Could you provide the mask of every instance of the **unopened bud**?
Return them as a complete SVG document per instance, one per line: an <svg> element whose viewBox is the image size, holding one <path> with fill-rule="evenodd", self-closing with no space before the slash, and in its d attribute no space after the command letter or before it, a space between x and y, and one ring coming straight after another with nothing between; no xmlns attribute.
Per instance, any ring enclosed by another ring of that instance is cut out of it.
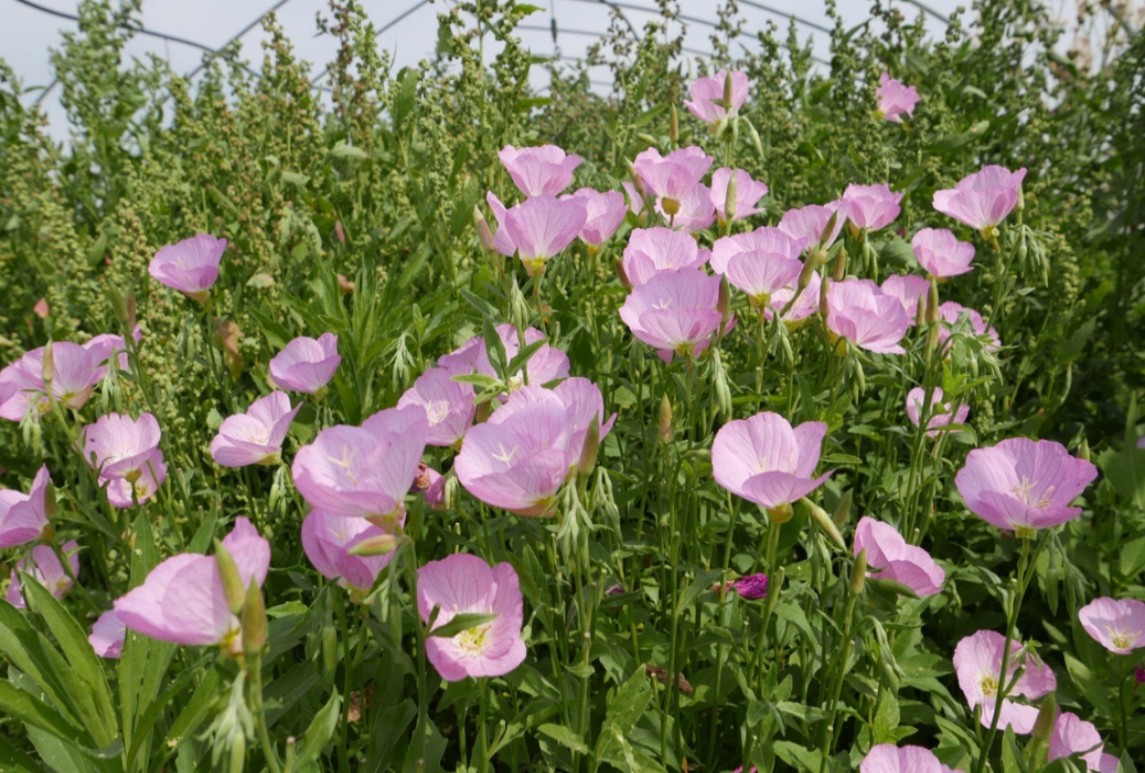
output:
<svg viewBox="0 0 1145 773"><path fill-rule="evenodd" d="M730 112L733 101L733 84L732 71L729 69L726 73L723 86L723 93L722 97L725 109Z"/></svg>
<svg viewBox="0 0 1145 773"><path fill-rule="evenodd" d="M847 255L846 250L841 247L837 253L832 275L836 281L842 281L845 275Z"/></svg>
<svg viewBox="0 0 1145 773"><path fill-rule="evenodd" d="M798 290L802 291L810 284L811 278L815 275L816 265L814 260L808 259L801 269L798 280Z"/></svg>
<svg viewBox="0 0 1145 773"><path fill-rule="evenodd" d="M677 108L673 105L671 108L670 117L669 136L673 146L678 145L679 139L679 122Z"/></svg>
<svg viewBox="0 0 1145 773"><path fill-rule="evenodd" d="M474 221L479 238L483 246L488 250L492 252L496 252L494 234L479 207L475 205L473 211Z"/></svg>
<svg viewBox="0 0 1145 773"><path fill-rule="evenodd" d="M846 544L838 528L830 515L823 509L817 505L806 500L809 510L812 519L816 524L828 537L833 542L842 550L846 550Z"/></svg>
<svg viewBox="0 0 1145 773"><path fill-rule="evenodd" d="M1058 715L1058 708L1053 691L1046 696L1039 709L1032 733L1033 737L1041 741L1045 741L1049 739Z"/></svg>
<svg viewBox="0 0 1145 773"><path fill-rule="evenodd" d="M658 434L660 442L665 443L671 442L673 434L672 421L672 405L666 393L662 398L660 406L659 426L659 430Z"/></svg>
<svg viewBox="0 0 1145 773"><path fill-rule="evenodd" d="M725 371L722 365L719 349L713 349L712 353L714 373L714 388L716 403L721 415L726 419L732 416L732 398Z"/></svg>
<svg viewBox="0 0 1145 773"><path fill-rule="evenodd" d="M917 302L915 325L921 328L926 322L927 310L928 306L926 296L920 295Z"/></svg>
<svg viewBox="0 0 1145 773"><path fill-rule="evenodd" d="M827 318L829 310L828 297L828 291L831 281L824 277L820 286L819 309L820 315L825 319Z"/></svg>
<svg viewBox="0 0 1145 773"><path fill-rule="evenodd" d="M730 286L726 275L721 275L716 309L721 314L721 332L728 321L730 314L730 305L731 295Z"/></svg>
<svg viewBox="0 0 1145 773"><path fill-rule="evenodd" d="M45 345L42 363L41 374L42 379L46 385L50 385L54 372L54 367L53 344L50 342Z"/></svg>
<svg viewBox="0 0 1145 773"><path fill-rule="evenodd" d="M600 423L599 417L594 416L589 426L579 460L577 465L577 469L580 474L586 474L592 470L596 464L599 447Z"/></svg>
<svg viewBox="0 0 1145 773"><path fill-rule="evenodd" d="M267 619L263 595L256 581L252 577L242 609L242 640L244 653L249 656L257 655L265 648L268 638L267 627Z"/></svg>
<svg viewBox="0 0 1145 773"><path fill-rule="evenodd" d="M1087 439L1083 437L1078 449L1078 458L1082 459L1086 461L1091 461L1091 450L1089 445Z"/></svg>
<svg viewBox="0 0 1145 773"><path fill-rule="evenodd" d="M848 522L853 499L853 489L848 489L841 497L835 509L833 516L833 521L838 527L842 527Z"/></svg>
<svg viewBox="0 0 1145 773"><path fill-rule="evenodd" d="M398 546L398 539L396 535L387 533L367 538L357 543L347 551L348 555L363 557L386 555L392 552Z"/></svg>
<svg viewBox="0 0 1145 773"><path fill-rule="evenodd" d="M936 325L939 321L940 317L939 310L939 298L936 279L935 281L932 277L927 296L926 321L928 325Z"/></svg>
<svg viewBox="0 0 1145 773"><path fill-rule="evenodd" d="M826 240L833 234L840 215L838 208L832 212L820 236L819 243L820 247L826 247Z"/></svg>
<svg viewBox="0 0 1145 773"><path fill-rule="evenodd" d="M234 614L239 614L243 607L246 594L238 568L232 556L221 541L215 540L215 558L218 568L229 610Z"/></svg>
<svg viewBox="0 0 1145 773"><path fill-rule="evenodd" d="M322 631L321 646L324 670L328 677L332 677L336 669L338 660L337 635L337 629L331 624L326 624Z"/></svg>
<svg viewBox="0 0 1145 773"><path fill-rule="evenodd" d="M725 197L724 208L726 221L731 222L735 216L738 187L736 170L732 170L728 183Z"/></svg>
<svg viewBox="0 0 1145 773"><path fill-rule="evenodd" d="M867 554L865 549L862 549L856 557L853 565L849 583L850 590L856 594L862 592L866 578L867 566Z"/></svg>
<svg viewBox="0 0 1145 773"><path fill-rule="evenodd" d="M634 166L629 165L630 178L634 189L642 198L646 192L642 177L637 171Z"/></svg>
<svg viewBox="0 0 1145 773"><path fill-rule="evenodd" d="M928 325L927 336L927 345L928 351L933 352L937 349L939 342L939 334L940 326L937 324ZM973 358L971 362L976 363L977 358Z"/></svg>

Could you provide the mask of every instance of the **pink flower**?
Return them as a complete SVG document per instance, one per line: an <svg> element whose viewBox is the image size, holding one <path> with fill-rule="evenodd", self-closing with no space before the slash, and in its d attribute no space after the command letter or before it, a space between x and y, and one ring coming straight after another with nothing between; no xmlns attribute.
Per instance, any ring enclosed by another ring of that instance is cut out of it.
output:
<svg viewBox="0 0 1145 773"><path fill-rule="evenodd" d="M984 231L1000 224L1016 206L1020 197L1021 185L1026 173L1025 167L1013 173L1001 166L990 165L962 179L953 189L935 191L932 204L936 210L980 231Z"/></svg>
<svg viewBox="0 0 1145 773"><path fill-rule="evenodd" d="M516 247L505 226L506 219L508 210L495 194L490 191L486 196L487 203L492 211L498 227L494 235L494 241L493 248L500 253L511 258L516 252Z"/></svg>
<svg viewBox="0 0 1145 773"><path fill-rule="evenodd" d="M454 466L459 482L473 496L489 505L522 515L539 516L551 514L557 493L580 461L591 424L595 417L600 442L608 435L615 417L605 421L602 400L598 388L587 379L571 377L552 390L537 386L526 386L510 394L505 404L494 411L487 422L476 425L467 432Z"/></svg>
<svg viewBox="0 0 1145 773"><path fill-rule="evenodd" d="M714 125L726 117L729 112L727 108L715 103L724 99L726 80L729 72L722 68L714 76L697 78L690 87L692 99L684 102L686 108L701 121ZM749 93L749 82L747 74L741 71L732 71L730 75L731 79L731 112L736 114L746 101Z"/></svg>
<svg viewBox="0 0 1145 773"><path fill-rule="evenodd" d="M452 379L452 371L439 367L428 370L417 379L414 385L403 394L397 405L400 409L410 405L420 405L425 412L429 428L427 445L449 447L458 444L473 421L476 410L474 389L472 385L457 382Z"/></svg>
<svg viewBox="0 0 1145 773"><path fill-rule="evenodd" d="M900 123L904 114L910 116L920 98L916 89L890 77L885 71L880 77L880 85L877 90L878 110L887 121Z"/></svg>
<svg viewBox="0 0 1145 773"><path fill-rule="evenodd" d="M427 505L432 509L442 509L444 506L446 478L436 470L422 462L409 493L422 495Z"/></svg>
<svg viewBox="0 0 1145 773"><path fill-rule="evenodd" d="M1037 529L1055 526L1075 518L1081 514L1081 508L1069 506L1098 475L1097 468L1090 462L1070 456L1065 447L1053 441L1045 440L1035 441L1020 437L1005 440L992 447L975 449L968 454L965 464L955 477L956 488L969 509L995 527L1028 534Z"/></svg>
<svg viewBox="0 0 1145 773"><path fill-rule="evenodd" d="M579 234L579 238L587 245L599 246L613 236L623 222L627 209L624 195L618 191L599 192L590 188L580 188L572 196L580 199L586 204L586 221Z"/></svg>
<svg viewBox="0 0 1145 773"><path fill-rule="evenodd" d="M27 494L14 490L0 489L0 548L8 548L18 546L38 539L48 524L47 489L51 482L48 468L44 464L37 473Z"/></svg>
<svg viewBox="0 0 1145 773"><path fill-rule="evenodd" d="M829 284L827 292L828 315L826 320L829 331L859 347L877 353L905 354L900 342L912 323L912 318L906 314L899 299L882 291L879 286L869 280L849 279Z"/></svg>
<svg viewBox="0 0 1145 773"><path fill-rule="evenodd" d="M951 769L940 762L933 752L919 746L906 746L899 748L892 744L879 744L871 748L860 764L860 773L952 773Z"/></svg>
<svg viewBox="0 0 1145 773"><path fill-rule="evenodd" d="M154 496L167 477L167 467L161 450L153 448L137 469L139 476L109 478L101 475L98 480L101 485L105 485L109 502L114 506L121 509L129 508L137 504L144 504Z"/></svg>
<svg viewBox="0 0 1145 773"><path fill-rule="evenodd" d="M656 148L649 148L637 155L632 165L642 180L646 190L655 198L665 198L672 201L664 209L671 210L698 185L712 164L713 158L694 145L671 152L668 156L662 156Z"/></svg>
<svg viewBox="0 0 1145 773"><path fill-rule="evenodd" d="M245 413L233 415L224 420L210 446L212 458L219 464L226 467L240 467L256 464L273 464L279 461L283 442L301 405L291 408L289 397L284 392L276 391L253 402Z"/></svg>
<svg viewBox="0 0 1145 773"><path fill-rule="evenodd" d="M1103 741L1095 726L1070 712L1062 712L1056 719L1050 736L1047 759L1048 763L1077 755L1085 764L1087 770L1103 773L1118 773L1119 761L1116 756L1104 753Z"/></svg>
<svg viewBox="0 0 1145 773"><path fill-rule="evenodd" d="M941 433L943 428L953 424L965 424L970 409L968 405L960 405L956 407L949 403L942 402L944 394L942 389L936 387L933 392L929 408L928 437L935 437ZM925 403L925 393L922 387L917 387L909 391L906 402L906 410L912 425L919 426L921 414Z"/></svg>
<svg viewBox="0 0 1145 773"><path fill-rule="evenodd" d="M429 562L418 570L418 608L421 619L428 623L435 608L439 609L431 631L448 623L459 614L473 613L493 615L494 619L447 638L430 635L426 642L426 655L444 680L454 682L469 677L499 677L514 670L526 657L526 648L521 632L523 621L523 601L516 572L510 564L503 562L491 567L480 558L467 554L453 554L444 559Z"/></svg>
<svg viewBox="0 0 1145 773"><path fill-rule="evenodd" d="M359 427L337 425L321 431L313 442L299 450L292 465L292 475L297 490L311 506L330 515L383 519L386 525L396 526L404 499L416 475L428 433L428 423L424 411L419 405L382 410L369 418Z"/></svg>
<svg viewBox="0 0 1145 773"><path fill-rule="evenodd" d="M705 230L711 226L715 220L715 208L712 204L710 190L701 183L688 190L681 198L672 200L661 198L655 205L656 210L665 220L669 220L673 228L693 233ZM673 216L669 211L675 205L676 211Z"/></svg>
<svg viewBox="0 0 1145 773"><path fill-rule="evenodd" d="M20 422L34 405L42 413L47 411L52 400L77 410L82 408L105 372L98 354L78 344L60 340L32 350L0 371L0 417ZM51 353L50 386L45 380L45 358L49 349Z"/></svg>
<svg viewBox="0 0 1145 773"><path fill-rule="evenodd" d="M544 343L528 359L523 370L509 375L509 385L511 390L523 385L541 385L569 376L569 360L563 351ZM474 336L456 350L439 358L438 365L452 375L479 373L493 378L497 375L489 359L483 336ZM495 327L504 349L506 362L512 361L520 351L520 340L517 329L511 324L505 323ZM530 326L524 330L524 342L526 346L545 339L545 334Z"/></svg>
<svg viewBox="0 0 1145 773"><path fill-rule="evenodd" d="M95 336L82 345L93 357L99 368L99 379L103 377L107 367L114 358L114 365L119 370L127 372L130 368L127 345L123 336L105 333ZM138 324L133 331L132 338L138 344L142 338L142 332Z"/></svg>
<svg viewBox="0 0 1145 773"><path fill-rule="evenodd" d="M975 336L980 337L987 336L989 340L984 347L985 351L992 352L1000 348L1001 344L999 337L995 329L987 326L980 313L973 309L967 308L949 300L939 306L939 314L944 323L939 330L939 341L946 349L946 343L951 336L953 329L965 320L970 332Z"/></svg>
<svg viewBox="0 0 1145 773"><path fill-rule="evenodd" d="M712 269L725 275L730 283L747 294L755 306L762 306L768 303L772 294L797 282L803 265L798 259L798 244L776 227L763 227L751 232L722 238L715 241L711 261Z"/></svg>
<svg viewBox="0 0 1145 773"><path fill-rule="evenodd" d="M849 184L840 200L841 211L856 228L876 231L888 225L896 219L901 211L899 203L903 197L903 193L893 193L886 183L874 185Z"/></svg>
<svg viewBox="0 0 1145 773"><path fill-rule="evenodd" d="M736 183L736 195L731 220L741 220L762 212L756 205L770 190L765 183L753 180L746 171L738 169L733 170L725 167L713 172L710 199L722 223L730 220L725 210L727 199L727 191L734 171Z"/></svg>
<svg viewBox="0 0 1145 773"><path fill-rule="evenodd" d="M1117 600L1105 597L1094 600L1079 610L1078 615L1081 625L1090 636L1109 651L1121 655L1127 655L1137 648L1145 647L1145 603L1139 600L1128 598Z"/></svg>
<svg viewBox="0 0 1145 773"><path fill-rule="evenodd" d="M766 574L758 573L738 578L728 584L741 598L748 600L755 600L766 598L768 589L768 578Z"/></svg>
<svg viewBox="0 0 1145 773"><path fill-rule="evenodd" d="M279 388L313 395L323 389L332 378L341 361L337 348L338 336L330 332L322 334L317 340L309 337L298 337L289 342L283 350L270 360L269 373L272 384Z"/></svg>
<svg viewBox="0 0 1145 773"><path fill-rule="evenodd" d="M200 302L204 302L210 289L219 276L219 263L228 244L228 240L201 233L195 236L162 248L155 254L148 267L149 273L155 280Z"/></svg>
<svg viewBox="0 0 1145 773"><path fill-rule="evenodd" d="M121 656L126 634L126 627L119 618L114 608L104 612L95 622L88 640L95 652L100 657L110 659L117 659Z"/></svg>
<svg viewBox="0 0 1145 773"><path fill-rule="evenodd" d="M670 361L673 353L696 356L706 348L712 335L720 325L722 316L717 307L719 298L720 278L706 274L700 269L684 269L676 271L660 272L630 292L618 313L637 339L657 349L660 357L666 362Z"/></svg>
<svg viewBox="0 0 1145 773"><path fill-rule="evenodd" d="M915 324L918 312L920 299L926 297L929 291L930 285L929 281L925 278L912 275L899 275L895 274L887 277L881 286L882 292L898 299L912 326Z"/></svg>
<svg viewBox="0 0 1145 773"><path fill-rule="evenodd" d="M764 226L752 231L719 238L714 243L709 263L714 272L727 275L729 264L733 257L742 253L764 253L784 258L798 258L800 251L800 242L778 228Z"/></svg>
<svg viewBox="0 0 1145 773"><path fill-rule="evenodd" d="M939 278L947 278L963 274L973 270L971 263L975 255L975 249L972 244L958 240L953 233L947 229L924 228L914 235L911 243L916 259L930 275Z"/></svg>
<svg viewBox="0 0 1145 773"><path fill-rule="evenodd" d="M566 154L564 150L554 145L547 145L536 147L515 148L511 145L507 145L497 154L517 187L526 197L547 196L554 196L562 192L571 184L575 169L582 163L582 158L574 154Z"/></svg>
<svg viewBox="0 0 1145 773"><path fill-rule="evenodd" d="M867 550L867 562L871 577L896 581L912 589L920 598L940 593L946 574L934 561L925 549L907 543L894 527L869 517L863 517L857 525L852 553L857 556L863 549Z"/></svg>
<svg viewBox="0 0 1145 773"><path fill-rule="evenodd" d="M114 602L115 611L126 628L151 638L177 644L200 646L217 645L230 652L237 652L241 646L241 621L229 608L218 563L215 557L198 554L184 553L167 558L150 572L143 583ZM247 519L240 517L222 543L234 560L242 586L247 588L253 580L260 588L264 583L270 560L270 545Z"/></svg>
<svg viewBox="0 0 1145 773"><path fill-rule="evenodd" d="M113 413L102 416L94 423L84 427L81 434L84 460L96 470L101 478L107 479L139 477L158 446L161 434L158 423L152 413L143 413L137 421L126 415Z"/></svg>
<svg viewBox="0 0 1145 773"><path fill-rule="evenodd" d="M28 557L21 559L11 574L10 581L6 594L6 600L18 609L24 609L26 605L22 592L22 584L21 573L30 576L56 598L62 598L73 585L72 577L78 577L79 572L78 543L73 539L61 545L61 551L67 560L70 572L64 568L55 549L51 546L43 544L35 546Z"/></svg>
<svg viewBox="0 0 1145 773"><path fill-rule="evenodd" d="M782 316L782 320L789 325L794 325L806 319L817 312L819 308L821 284L822 280L817 272L812 272L807 286L799 294L791 308ZM770 320L774 314L782 313L797 291L797 280L772 293L769 306L765 311L765 317Z"/></svg>
<svg viewBox="0 0 1145 773"><path fill-rule="evenodd" d="M347 518L328 514L318 510L311 510L303 522L301 532L302 545L307 558L320 574L351 591L352 597L359 598L370 591L380 573L391 561L396 552L370 556L356 556L349 553L352 548L366 540L386 536L385 531L361 518Z"/></svg>
<svg viewBox="0 0 1145 773"><path fill-rule="evenodd" d="M794 429L784 417L774 413L762 412L747 419L728 422L717 432L711 451L713 476L721 487L766 509L771 510L796 501L820 486L832 473L827 473L817 478L812 477L820 456L823 439L827 431L827 425L821 422L805 422Z"/></svg>
<svg viewBox="0 0 1145 773"><path fill-rule="evenodd" d="M552 196L537 196L526 199L508 210L505 217L505 230L512 241L520 258L531 276L535 276L542 271L546 262L564 250L575 240L587 221L587 206L584 198L576 197L558 199Z"/></svg>
<svg viewBox="0 0 1145 773"><path fill-rule="evenodd" d="M959 684L971 710L981 707L980 721L983 727L989 728L992 724L997 697L1002 681L1001 666L1005 637L994 631L982 630L961 640L956 647L953 662ZM1025 670L1001 705L998 727L1001 731L1011 726L1016 734L1031 733L1038 714L1037 706L1016 703L1013 699L1020 695L1032 701L1056 689L1056 679L1051 669L1024 649L1019 641L1012 641L1005 680L1008 685L1013 679L1020 666Z"/></svg>
<svg viewBox="0 0 1145 773"><path fill-rule="evenodd" d="M698 268L708 261L709 251L699 249L695 239L690 234L665 227L656 227L644 229L633 229L623 253L622 264L625 274L634 287L645 283L659 272Z"/></svg>
<svg viewBox="0 0 1145 773"><path fill-rule="evenodd" d="M627 198L630 210L634 215L639 216L644 208L644 202L643 198L632 183L626 180L621 183L623 189Z"/></svg>
<svg viewBox="0 0 1145 773"><path fill-rule="evenodd" d="M810 205L789 210L783 215L777 227L795 241L801 251L812 245L822 243L825 249L830 247L838 237L846 219L846 211L840 211L830 232L825 231L832 217L841 205L841 201L834 201L824 205Z"/></svg>

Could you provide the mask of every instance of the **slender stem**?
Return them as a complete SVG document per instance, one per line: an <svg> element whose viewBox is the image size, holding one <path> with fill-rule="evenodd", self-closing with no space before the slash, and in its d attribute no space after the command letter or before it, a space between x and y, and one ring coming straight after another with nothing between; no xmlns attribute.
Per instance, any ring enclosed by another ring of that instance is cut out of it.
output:
<svg viewBox="0 0 1145 773"><path fill-rule="evenodd" d="M249 702L255 719L257 732L266 762L267 768L273 773L281 773L281 767L278 760L276 751L270 739L267 727L263 703L262 682L262 656L254 656L250 658L248 673L249 685Z"/></svg>
<svg viewBox="0 0 1145 773"><path fill-rule="evenodd" d="M824 724L821 733L821 756L820 773L825 770L832 742L837 735L835 724L837 718L839 703L847 666L852 646L852 633L855 607L858 595L848 584L846 608L843 633L842 650L838 659L838 663L831 694L831 704L827 720Z"/></svg>

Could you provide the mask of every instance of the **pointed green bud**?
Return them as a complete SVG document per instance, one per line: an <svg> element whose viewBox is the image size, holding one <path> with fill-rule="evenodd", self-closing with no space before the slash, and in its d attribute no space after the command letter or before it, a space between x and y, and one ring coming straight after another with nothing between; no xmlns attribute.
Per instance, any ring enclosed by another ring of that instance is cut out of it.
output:
<svg viewBox="0 0 1145 773"><path fill-rule="evenodd" d="M338 659L337 634L337 630L333 624L326 624L323 628L322 633L321 644L324 672L331 678L336 670Z"/></svg>
<svg viewBox="0 0 1145 773"><path fill-rule="evenodd" d="M717 310L721 315L721 323L720 330L722 331L730 316L730 286L726 275L721 275L717 305Z"/></svg>
<svg viewBox="0 0 1145 773"><path fill-rule="evenodd" d="M252 578L242 609L242 636L243 652L248 656L253 656L262 652L266 645L268 636L267 630L268 626L264 600L263 595L256 581Z"/></svg>
<svg viewBox="0 0 1145 773"><path fill-rule="evenodd" d="M1045 697L1040 706L1032 733L1034 738L1043 741L1048 740L1051 734L1058 715L1058 708L1053 691Z"/></svg>
<svg viewBox="0 0 1145 773"><path fill-rule="evenodd" d="M838 253L837 253L832 275L836 281L842 281L845 276L847 254L845 249L839 249Z"/></svg>
<svg viewBox="0 0 1145 773"><path fill-rule="evenodd" d="M479 207L475 204L473 211L474 221L479 238L483 246L488 250L492 252L496 252L494 234Z"/></svg>
<svg viewBox="0 0 1145 773"><path fill-rule="evenodd" d="M939 297L936 280L932 277L927 296L926 321L928 325L934 325L938 324L940 318L939 309Z"/></svg>
<svg viewBox="0 0 1145 773"><path fill-rule="evenodd" d="M392 552L398 546L399 538L393 534L382 534L360 541L347 551L349 555L364 557L386 555Z"/></svg>
<svg viewBox="0 0 1145 773"><path fill-rule="evenodd" d="M855 558L850 578L849 586L851 591L856 594L861 593L863 589L866 577L867 569L867 555L864 548Z"/></svg>
<svg viewBox="0 0 1145 773"><path fill-rule="evenodd" d="M730 112L733 101L733 84L732 71L729 69L726 74L723 86L723 93L722 98L724 103L725 109Z"/></svg>
<svg viewBox="0 0 1145 773"><path fill-rule="evenodd" d="M846 525L849 521L850 512L853 500L853 489L848 489L841 497L835 509L833 516L833 522L839 527Z"/></svg>
<svg viewBox="0 0 1145 773"><path fill-rule="evenodd" d="M221 541L215 539L215 557L219 570L228 607L232 613L238 615L242 609L246 594L237 566L233 558Z"/></svg>
<svg viewBox="0 0 1145 773"><path fill-rule="evenodd" d="M724 202L725 218L729 223L734 219L738 192L738 187L736 171L733 169L729 178Z"/></svg>
<svg viewBox="0 0 1145 773"><path fill-rule="evenodd" d="M42 379L46 385L50 386L54 372L54 365L53 346L52 342L48 342L44 347L44 351L41 370L41 375Z"/></svg>
<svg viewBox="0 0 1145 773"><path fill-rule="evenodd" d="M594 416L587 432L585 440L577 466L578 474L588 474L596 465L599 448L600 422L599 417Z"/></svg>
<svg viewBox="0 0 1145 773"><path fill-rule="evenodd" d="M666 393L662 398L660 406L659 427L658 436L661 443L670 443L673 435L672 418L673 420L672 405Z"/></svg>
<svg viewBox="0 0 1145 773"><path fill-rule="evenodd" d="M843 537L835 523L827 512L822 508L808 500L804 499L804 501L807 505L812 519L819 528L825 533L827 537L841 549L846 551L846 544Z"/></svg>

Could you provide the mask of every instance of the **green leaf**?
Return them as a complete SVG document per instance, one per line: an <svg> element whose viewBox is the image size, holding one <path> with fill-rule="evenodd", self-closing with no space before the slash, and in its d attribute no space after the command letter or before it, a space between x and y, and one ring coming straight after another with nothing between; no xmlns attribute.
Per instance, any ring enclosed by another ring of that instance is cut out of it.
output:
<svg viewBox="0 0 1145 773"><path fill-rule="evenodd" d="M564 726L550 723L546 723L541 725L537 728L538 732L550 738L574 752L581 754L588 754L590 750L579 736L571 730Z"/></svg>
<svg viewBox="0 0 1145 773"><path fill-rule="evenodd" d="M497 618L497 614L483 613L463 613L455 616L447 623L433 629L428 635L433 637L450 638L464 631L492 622Z"/></svg>
<svg viewBox="0 0 1145 773"><path fill-rule="evenodd" d="M33 758L13 745L4 735L0 735L0 769L15 772L39 773L42 769Z"/></svg>
<svg viewBox="0 0 1145 773"><path fill-rule="evenodd" d="M301 745L298 752L297 761L301 765L317 762L323 751L328 744L336 728L340 716L341 696L335 691L320 711L315 715L307 729Z"/></svg>
<svg viewBox="0 0 1145 773"><path fill-rule="evenodd" d="M72 740L82 737L82 733L75 728L44 701L16 687L10 681L0 681L0 710L16 719L49 732L61 739Z"/></svg>

